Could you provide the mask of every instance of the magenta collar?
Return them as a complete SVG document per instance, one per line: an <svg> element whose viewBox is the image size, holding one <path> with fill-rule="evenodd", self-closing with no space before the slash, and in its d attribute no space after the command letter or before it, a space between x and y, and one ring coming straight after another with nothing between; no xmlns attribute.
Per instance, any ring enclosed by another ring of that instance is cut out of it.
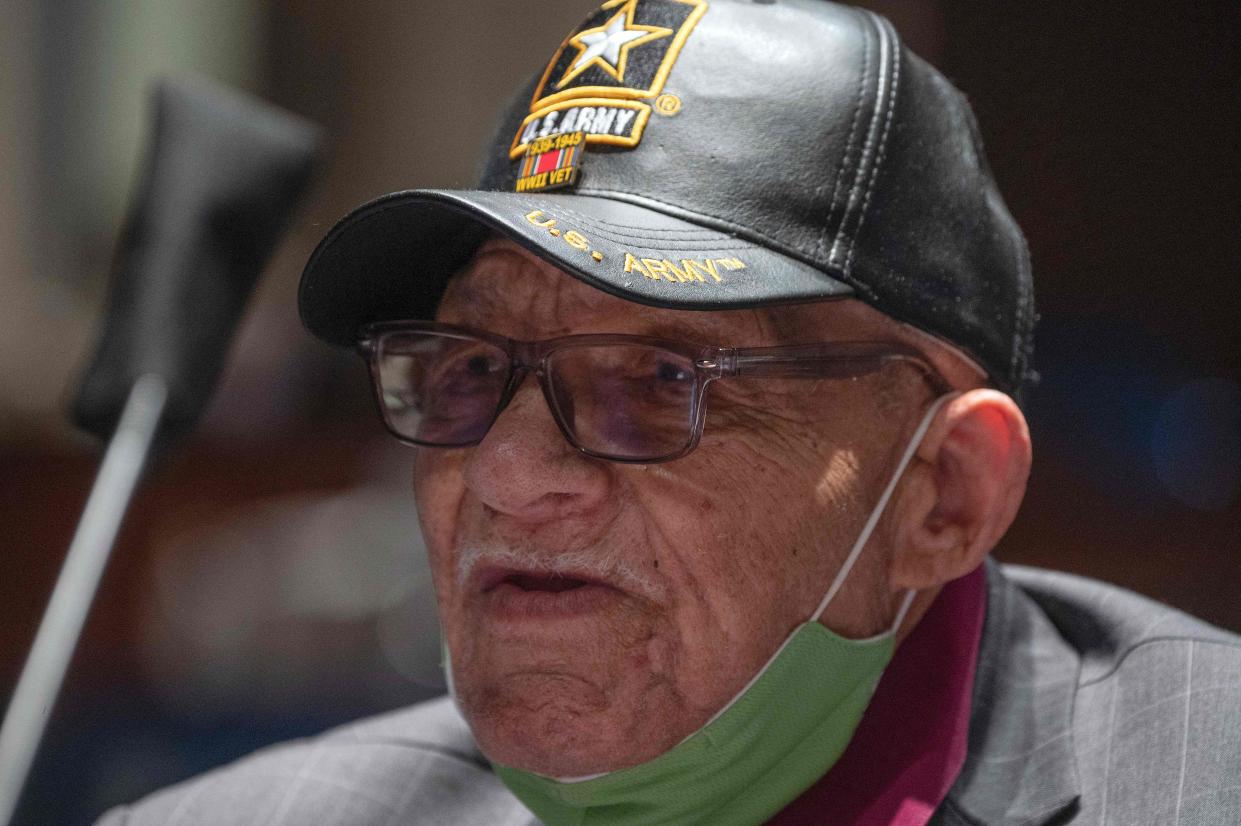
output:
<svg viewBox="0 0 1241 826"><path fill-rule="evenodd" d="M986 604L985 572L981 566L973 572L946 585L912 633L901 643L846 751L827 775L769 821L767 826L825 826L830 823L875 826L925 826L957 778L966 757L972 690Z"/></svg>

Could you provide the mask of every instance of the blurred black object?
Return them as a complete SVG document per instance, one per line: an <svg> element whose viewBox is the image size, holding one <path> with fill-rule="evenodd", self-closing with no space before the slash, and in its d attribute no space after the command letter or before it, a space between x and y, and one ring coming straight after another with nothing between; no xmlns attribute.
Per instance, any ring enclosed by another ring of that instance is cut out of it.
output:
<svg viewBox="0 0 1241 826"><path fill-rule="evenodd" d="M201 415L219 375L233 331L254 284L308 182L319 143L319 130L307 121L201 79L163 80L155 87L153 136L144 172L116 252L107 314L101 339L72 407L74 423L105 441L112 433L131 387L139 376L151 372L165 379L169 393L161 433L162 442L187 435Z"/></svg>
<svg viewBox="0 0 1241 826"><path fill-rule="evenodd" d="M229 340L257 278L310 175L319 142L318 131L307 122L204 81L163 81L155 88L153 136L146 169L117 252L107 315L100 345L82 383L72 412L77 423L109 444L23 670L0 725L0 824L7 824L14 811L136 485L154 445L186 435L203 412L222 367Z"/></svg>

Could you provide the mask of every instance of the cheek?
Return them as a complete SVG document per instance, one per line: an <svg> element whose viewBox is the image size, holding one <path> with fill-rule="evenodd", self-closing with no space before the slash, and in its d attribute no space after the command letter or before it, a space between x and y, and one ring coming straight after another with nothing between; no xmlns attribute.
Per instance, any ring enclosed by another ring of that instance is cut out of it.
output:
<svg viewBox="0 0 1241 826"><path fill-rule="evenodd" d="M418 449L413 471L413 490L421 527L437 589L442 601L450 589L452 564L451 555L465 492L462 470L463 451Z"/></svg>
<svg viewBox="0 0 1241 826"><path fill-rule="evenodd" d="M754 427L740 432L732 427L706 431L700 448L686 458L665 466L653 466L644 471L648 484L639 486L652 530L660 532L661 571L678 583L678 624L685 639L713 647L727 643L748 665L762 660L793 626L805 618L826 589L845 528L848 495L856 481L853 462L843 460L841 451L784 433L781 439Z"/></svg>
<svg viewBox="0 0 1241 826"><path fill-rule="evenodd" d="M795 604L798 619L821 598L857 527L859 494L863 483L857 446L830 440L813 424L767 418L742 422L734 415L730 427L716 427L717 436L703 442L702 458L713 466L710 471L718 481L723 501L718 513L729 535L743 540L744 555L734 562L740 573L761 582L778 583L770 587Z"/></svg>

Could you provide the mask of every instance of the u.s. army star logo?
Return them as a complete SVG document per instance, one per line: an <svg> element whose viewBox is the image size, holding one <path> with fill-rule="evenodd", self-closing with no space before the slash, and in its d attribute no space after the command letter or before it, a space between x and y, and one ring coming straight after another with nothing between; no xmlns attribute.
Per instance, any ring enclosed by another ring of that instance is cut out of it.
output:
<svg viewBox="0 0 1241 826"><path fill-rule="evenodd" d="M582 72L595 65L623 84L627 59L630 49L653 40L670 36L673 32L669 29L660 27L634 24L633 19L636 2L627 2L605 25L580 32L569 39L569 44L579 49L579 55L555 87L561 89Z"/></svg>
<svg viewBox="0 0 1241 826"><path fill-rule="evenodd" d="M552 58L534 92L529 114L521 123L509 151L512 159L522 155L532 141L563 133L582 132L586 145L600 144L632 148L638 144L651 113L651 101L659 95L687 38L708 6L707 0L608 0L564 41Z"/></svg>

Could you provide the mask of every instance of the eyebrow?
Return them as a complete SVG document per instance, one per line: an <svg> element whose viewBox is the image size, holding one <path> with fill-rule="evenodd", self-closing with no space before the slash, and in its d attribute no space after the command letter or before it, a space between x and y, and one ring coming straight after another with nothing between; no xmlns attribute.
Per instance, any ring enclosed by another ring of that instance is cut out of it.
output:
<svg viewBox="0 0 1241 826"><path fill-rule="evenodd" d="M468 309L470 316L477 319L503 313L503 305L496 291L480 287L474 280L467 277L450 279L436 307L436 316L438 316L445 303L450 300L460 306Z"/></svg>

